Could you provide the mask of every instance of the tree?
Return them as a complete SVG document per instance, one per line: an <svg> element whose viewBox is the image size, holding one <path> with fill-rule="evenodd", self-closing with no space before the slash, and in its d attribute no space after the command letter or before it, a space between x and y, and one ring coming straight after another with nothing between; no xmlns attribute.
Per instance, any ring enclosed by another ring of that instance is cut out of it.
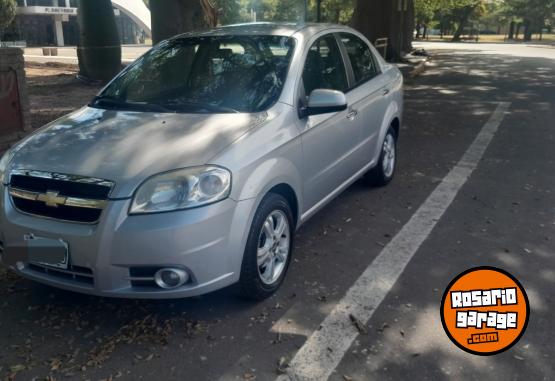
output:
<svg viewBox="0 0 555 381"><path fill-rule="evenodd" d="M350 24L354 12L355 4L355 0L313 0L309 2L309 12L315 16L310 18L313 20L318 22L318 7L320 10L320 15L319 22L328 22L340 24Z"/></svg>
<svg viewBox="0 0 555 381"><path fill-rule="evenodd" d="M114 11L110 0L80 0L78 8L78 21L80 29L80 41L77 50L79 65L79 74L85 78L95 80L107 80L112 78L121 68L121 46L115 20Z"/></svg>
<svg viewBox="0 0 555 381"><path fill-rule="evenodd" d="M522 23L524 27L524 41L531 41L533 33L541 33L544 26L547 20L550 20L555 12L555 0L505 0L506 3L512 11L513 15L517 16L522 18Z"/></svg>
<svg viewBox="0 0 555 381"><path fill-rule="evenodd" d="M204 28L208 26L204 16L204 11L202 6L200 0L150 0L152 27L153 43L157 43L172 36L190 31L196 29Z"/></svg>
<svg viewBox="0 0 555 381"><path fill-rule="evenodd" d="M215 5L217 9L219 17L219 21L221 25L225 25L235 23L240 21L240 16L241 4L239 0L215 0Z"/></svg>
<svg viewBox="0 0 555 381"><path fill-rule="evenodd" d="M256 13L258 21L301 21L305 18L304 11L304 0L249 0L244 5L250 10L252 10Z"/></svg>
<svg viewBox="0 0 555 381"><path fill-rule="evenodd" d="M353 27L361 32L372 42L379 38L388 38L388 45L387 58L394 60L399 60L403 54L411 50L412 42L412 33L414 29L414 11L413 0L404 0L400 2L388 0L357 0L352 22ZM402 5L400 10L398 5Z"/></svg>
<svg viewBox="0 0 555 381"><path fill-rule="evenodd" d="M415 0L414 3L415 10L416 32L416 39L420 38L420 32L421 28L424 28L424 32L421 38L426 38L428 24L432 21L436 12L440 6L439 1L435 0Z"/></svg>
<svg viewBox="0 0 555 381"><path fill-rule="evenodd" d="M456 42L460 40L466 26L470 17L475 10L480 4L480 0L474 0L460 7L456 7L453 12L458 22L458 26L453 36L452 41Z"/></svg>
<svg viewBox="0 0 555 381"><path fill-rule="evenodd" d="M16 14L16 0L0 0L0 31L9 26L13 20Z"/></svg>

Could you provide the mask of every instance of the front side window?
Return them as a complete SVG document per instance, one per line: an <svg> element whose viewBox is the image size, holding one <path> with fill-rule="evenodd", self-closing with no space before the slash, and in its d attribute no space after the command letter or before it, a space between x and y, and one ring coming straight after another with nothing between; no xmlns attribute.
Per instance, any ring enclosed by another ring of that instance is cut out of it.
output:
<svg viewBox="0 0 555 381"><path fill-rule="evenodd" d="M202 37L179 38L166 41L154 48L119 76L90 104L94 107L144 109L179 112L258 112L268 109L279 99L288 71L289 65L294 48L294 40L288 37L274 36L210 36Z"/></svg>
<svg viewBox="0 0 555 381"><path fill-rule="evenodd" d="M352 34L346 33L341 33L340 37L347 51L354 73L356 85L363 83L375 77L379 72L376 65L376 62L368 45L360 38Z"/></svg>
<svg viewBox="0 0 555 381"><path fill-rule="evenodd" d="M308 96L314 89L327 89L338 90L343 92L347 90L348 84L345 68L337 42L333 35L327 35L317 40L311 47L308 53L305 64L303 74L303 82L305 89L305 94Z"/></svg>

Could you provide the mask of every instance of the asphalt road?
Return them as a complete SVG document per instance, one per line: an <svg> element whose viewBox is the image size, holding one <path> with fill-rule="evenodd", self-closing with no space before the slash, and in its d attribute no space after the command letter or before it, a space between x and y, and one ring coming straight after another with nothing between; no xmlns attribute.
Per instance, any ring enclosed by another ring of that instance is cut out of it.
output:
<svg viewBox="0 0 555 381"><path fill-rule="evenodd" d="M396 180L386 188L373 189L357 182L298 231L294 261L283 288L273 297L259 304L239 300L233 287L199 298L171 301L126 301L83 296L42 286L1 273L0 279L0 375L16 374L15 380L43 379L51 375L54 379L191 380L274 380L282 368L307 346L307 338L326 325L326 319L363 272L405 231L404 226L414 226L412 239L420 242L390 287L365 289L365 295L379 303L367 306L372 312L363 334L358 335L344 353L329 355L339 363L330 365L324 356L316 366L332 370L329 380L448 379L555 380L555 331L553 327L555 272L555 48L515 45L487 44L422 44L435 54L431 66L420 76L407 81L405 118L401 133L399 165ZM451 279L466 269L484 264L503 268L519 278L530 298L531 316L527 331L518 344L506 352L489 358L466 354L450 342L442 329L438 311L442 294ZM426 235L413 223L415 212L425 206L429 196L441 185L500 106L502 116L488 146L473 171Z"/></svg>

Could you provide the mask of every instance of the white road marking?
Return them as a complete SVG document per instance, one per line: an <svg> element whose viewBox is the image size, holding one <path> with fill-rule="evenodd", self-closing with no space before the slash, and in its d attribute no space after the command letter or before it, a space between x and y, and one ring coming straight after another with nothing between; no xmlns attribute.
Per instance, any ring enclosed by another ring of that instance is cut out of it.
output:
<svg viewBox="0 0 555 381"><path fill-rule="evenodd" d="M328 379L358 335L358 331L350 321L351 314L366 325L375 311L392 288L411 259L428 236L477 166L503 119L510 106L507 101L499 104L489 119L458 163L446 176L400 231L380 253L357 280L322 323L319 330L314 332L296 354L290 363L287 374L279 376L275 381L323 381Z"/></svg>

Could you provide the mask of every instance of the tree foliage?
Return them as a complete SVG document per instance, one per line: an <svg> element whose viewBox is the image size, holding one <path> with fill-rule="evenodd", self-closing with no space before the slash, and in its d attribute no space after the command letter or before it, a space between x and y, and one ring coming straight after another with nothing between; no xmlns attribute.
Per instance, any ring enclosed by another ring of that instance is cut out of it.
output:
<svg viewBox="0 0 555 381"><path fill-rule="evenodd" d="M415 14L417 27L426 26L436 20L442 30L448 25L449 29L454 28L454 33L453 40L458 41L465 30L471 17L481 16L486 12L487 4L492 3L492 0L415 0Z"/></svg>
<svg viewBox="0 0 555 381"><path fill-rule="evenodd" d="M0 31L10 25L16 14L16 0L0 0Z"/></svg>
<svg viewBox="0 0 555 381"><path fill-rule="evenodd" d="M530 40L532 33L541 33L542 27L549 27L554 24L555 0L415 0L416 25L423 26L430 24L439 24L441 30L445 28L455 31L453 40L458 40L468 27L472 24L484 27L486 25L500 31L501 27L511 25L512 32L514 25L524 25L524 38ZM510 38L514 35L510 32Z"/></svg>
<svg viewBox="0 0 555 381"><path fill-rule="evenodd" d="M545 25L553 25L555 10L555 0L505 0L505 2L508 6L511 14L522 19L525 28L524 35L524 40L530 40L533 33L540 33Z"/></svg>
<svg viewBox="0 0 555 381"><path fill-rule="evenodd" d="M327 22L343 24L348 24L351 22L355 7L355 0L321 0L321 15L320 22ZM317 21L317 8L318 0L311 0L309 3L309 21Z"/></svg>
<svg viewBox="0 0 555 381"><path fill-rule="evenodd" d="M326 22L349 24L362 32L372 41L380 37L388 37L390 41L389 56L394 58L411 49L411 42L415 23L418 37L420 29L437 28L442 33L453 34L453 40L458 41L464 34L474 34L483 28L490 30L494 28L499 32L512 21L523 22L526 37L548 24L555 11L555 0L402 0L401 4L407 4L407 10L400 13L398 9L399 0L307 0L305 9L305 0L143 0L152 8L153 32L155 41L180 33L210 25L214 22L213 18L206 17L206 6L199 5L209 1L216 11L217 25L223 25L241 22L260 21L285 21L296 22L305 20L311 22L317 21Z"/></svg>

